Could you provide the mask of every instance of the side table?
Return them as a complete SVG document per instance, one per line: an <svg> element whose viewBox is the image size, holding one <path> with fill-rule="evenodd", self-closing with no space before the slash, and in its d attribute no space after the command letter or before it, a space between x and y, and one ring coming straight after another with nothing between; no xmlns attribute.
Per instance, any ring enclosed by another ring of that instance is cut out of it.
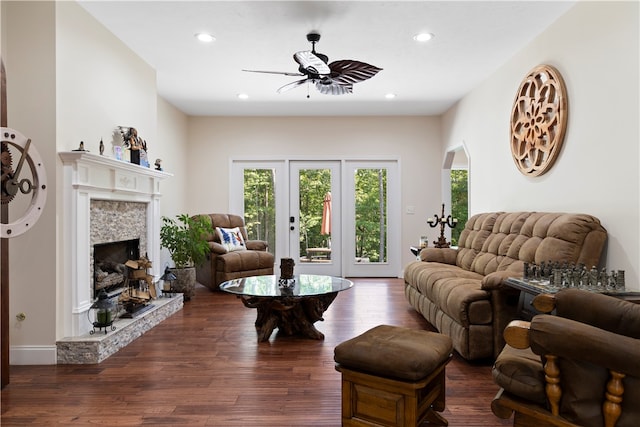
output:
<svg viewBox="0 0 640 427"><path fill-rule="evenodd" d="M534 315L541 314L533 307L533 299L538 295L542 293L553 294L561 290L555 287L551 287L548 281L534 280L526 280L521 278L511 277L504 282L509 286L520 291L520 295L519 299L518 308L519 315L522 320L530 320ZM585 289L594 292L598 292L621 299L636 303L640 303L640 292L632 291L600 291Z"/></svg>

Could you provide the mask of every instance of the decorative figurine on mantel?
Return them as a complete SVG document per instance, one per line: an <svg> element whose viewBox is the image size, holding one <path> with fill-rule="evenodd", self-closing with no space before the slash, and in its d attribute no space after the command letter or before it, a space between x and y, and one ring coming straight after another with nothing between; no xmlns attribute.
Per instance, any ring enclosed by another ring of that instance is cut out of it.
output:
<svg viewBox="0 0 640 427"><path fill-rule="evenodd" d="M162 171L163 171L162 164L161 166L162 160L159 158L158 157L155 161L155 170Z"/></svg>
<svg viewBox="0 0 640 427"><path fill-rule="evenodd" d="M131 163L140 165L140 151L142 148L142 141L140 137L138 137L137 129L131 127L127 137L127 141L129 145L128 149L129 148L131 152L130 159Z"/></svg>
<svg viewBox="0 0 640 427"><path fill-rule="evenodd" d="M79 145L78 149L72 150L73 151L87 151L89 150L85 150L84 146L84 142L82 140Z"/></svg>
<svg viewBox="0 0 640 427"><path fill-rule="evenodd" d="M125 148L130 150L130 163L141 165L141 157L146 158L146 153L147 149L146 142L139 137L137 129L132 127L118 126L123 138L123 144ZM144 156L141 156L141 151L144 151ZM148 161L147 166L148 168Z"/></svg>
<svg viewBox="0 0 640 427"><path fill-rule="evenodd" d="M100 155L103 155L104 151L104 145L102 137L99 144L99 151Z"/></svg>

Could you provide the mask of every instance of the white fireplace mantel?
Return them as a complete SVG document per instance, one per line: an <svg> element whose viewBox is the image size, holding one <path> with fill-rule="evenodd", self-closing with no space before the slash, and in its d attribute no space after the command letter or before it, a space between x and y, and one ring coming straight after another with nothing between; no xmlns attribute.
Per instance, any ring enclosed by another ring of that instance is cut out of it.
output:
<svg viewBox="0 0 640 427"><path fill-rule="evenodd" d="M160 241L159 236L161 223L160 206L160 182L170 176L171 174L84 151L58 152L63 164L63 242L64 250L63 297L64 337L74 337L86 334L90 328L87 312L92 304L90 253L90 206L91 199L146 203L147 251L150 261L156 261L150 273L159 278Z"/></svg>

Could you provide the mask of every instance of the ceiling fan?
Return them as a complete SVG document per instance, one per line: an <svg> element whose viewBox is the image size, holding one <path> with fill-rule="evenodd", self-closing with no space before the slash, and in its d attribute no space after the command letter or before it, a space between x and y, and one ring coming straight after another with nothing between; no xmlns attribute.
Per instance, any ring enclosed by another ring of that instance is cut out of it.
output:
<svg viewBox="0 0 640 427"><path fill-rule="evenodd" d="M306 35L307 39L312 45L312 50L296 52L292 57L299 64L298 73L254 70L243 70L241 71L292 76L306 76L306 78L289 83L279 88L276 92L281 93L307 83L314 84L319 92L323 94L340 95L353 93L353 84L367 80L383 69L363 62L352 60L340 60L329 63L326 55L316 52L315 45L320 39L320 34L313 32Z"/></svg>

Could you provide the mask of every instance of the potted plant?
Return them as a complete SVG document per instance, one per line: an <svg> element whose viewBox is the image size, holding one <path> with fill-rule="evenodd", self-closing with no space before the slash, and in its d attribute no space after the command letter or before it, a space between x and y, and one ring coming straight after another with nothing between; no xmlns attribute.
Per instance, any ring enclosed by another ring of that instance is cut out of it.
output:
<svg viewBox="0 0 640 427"><path fill-rule="evenodd" d="M209 246L205 236L214 232L212 226L205 216L199 216L191 217L186 214L180 214L174 219L162 216L162 223L160 234L161 246L168 249L175 266L172 270L177 278L174 288L179 292L183 292L185 300L189 300L194 294L196 278L195 266L204 262L209 251Z"/></svg>

